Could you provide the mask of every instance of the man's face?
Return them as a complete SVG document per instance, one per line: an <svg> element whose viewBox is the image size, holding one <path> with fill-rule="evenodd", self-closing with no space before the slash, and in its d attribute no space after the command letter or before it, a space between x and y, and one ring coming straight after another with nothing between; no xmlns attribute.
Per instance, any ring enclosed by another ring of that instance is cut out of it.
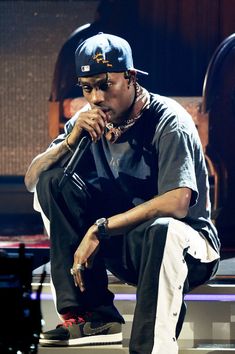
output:
<svg viewBox="0 0 235 354"><path fill-rule="evenodd" d="M124 73L104 73L94 76L90 77L86 77L80 78L80 83L83 90L83 94L87 101L88 101L92 108L98 107L102 109L107 115L109 121L119 125L123 121L128 118L128 111L132 104L134 100L135 96L135 85L131 84L129 86L128 79L124 78Z"/></svg>

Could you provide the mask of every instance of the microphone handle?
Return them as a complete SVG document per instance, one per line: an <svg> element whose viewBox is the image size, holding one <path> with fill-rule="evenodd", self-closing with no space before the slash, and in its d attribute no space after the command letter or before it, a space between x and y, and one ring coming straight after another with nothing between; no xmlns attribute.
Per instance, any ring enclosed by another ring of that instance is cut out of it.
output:
<svg viewBox="0 0 235 354"><path fill-rule="evenodd" d="M62 189L65 184L70 176L73 174L78 164L86 150L88 149L91 143L92 142L90 137L88 135L84 135L86 136L83 136L76 148L74 153L71 158L68 164L65 168L64 171L64 173L59 183L59 188Z"/></svg>

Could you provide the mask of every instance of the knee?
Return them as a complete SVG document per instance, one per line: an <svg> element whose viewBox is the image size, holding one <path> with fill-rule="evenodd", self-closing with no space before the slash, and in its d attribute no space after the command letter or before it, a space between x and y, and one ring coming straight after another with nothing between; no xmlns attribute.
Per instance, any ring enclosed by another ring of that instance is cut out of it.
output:
<svg viewBox="0 0 235 354"><path fill-rule="evenodd" d="M148 239L153 241L157 239L155 238L159 239L166 236L168 231L169 225L172 219L171 217L163 217L155 219L154 219L147 228L146 231L147 236L148 234Z"/></svg>
<svg viewBox="0 0 235 354"><path fill-rule="evenodd" d="M57 192L59 182L62 177L63 173L63 169L61 168L55 168L53 169L52 169L42 172L40 176L36 187L37 193L39 196L41 195L45 196L46 192L50 190L51 191L56 190Z"/></svg>
<svg viewBox="0 0 235 354"><path fill-rule="evenodd" d="M141 225L135 230L136 232L135 239L139 237L139 241L142 245L143 249L148 249L151 254L151 250L155 250L165 246L163 245L165 245L169 227L170 222L172 218L166 217L162 217L160 218L155 218ZM130 242L134 242L131 240L130 238Z"/></svg>
<svg viewBox="0 0 235 354"><path fill-rule="evenodd" d="M162 229L164 230L168 228L170 223L173 218L171 217L160 217L158 218L153 220L151 224L150 223L150 228L153 228L158 230L162 230Z"/></svg>

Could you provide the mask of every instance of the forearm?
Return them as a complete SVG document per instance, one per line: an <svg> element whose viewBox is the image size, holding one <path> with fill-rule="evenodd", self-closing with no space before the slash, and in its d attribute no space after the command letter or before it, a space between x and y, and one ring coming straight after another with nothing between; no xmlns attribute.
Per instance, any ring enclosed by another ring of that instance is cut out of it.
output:
<svg viewBox="0 0 235 354"><path fill-rule="evenodd" d="M29 167L26 173L25 178L25 184L27 188L30 192L34 191L39 178L40 174L50 168L66 155L71 154L75 149L80 140L83 129L83 126L80 126L80 119L77 119L77 121L71 132L67 136L65 140L35 157Z"/></svg>
<svg viewBox="0 0 235 354"><path fill-rule="evenodd" d="M186 188L180 188L173 191L168 192L163 195L154 198L127 211L123 213L110 217L108 221L108 227L110 235L122 234L128 231L133 228L139 224L149 220L155 217L172 217L180 219L186 216L188 209L191 197L191 193L190 189Z"/></svg>
<svg viewBox="0 0 235 354"><path fill-rule="evenodd" d="M40 175L42 172L47 170L50 168L65 156L69 154L70 152L64 140L63 142L55 146L36 156L31 163L25 175L25 184L28 191L32 192L34 191Z"/></svg>

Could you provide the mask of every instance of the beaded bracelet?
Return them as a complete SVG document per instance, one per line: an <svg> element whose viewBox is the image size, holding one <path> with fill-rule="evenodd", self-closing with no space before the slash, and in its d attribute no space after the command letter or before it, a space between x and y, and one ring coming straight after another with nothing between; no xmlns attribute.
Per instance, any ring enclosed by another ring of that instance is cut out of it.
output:
<svg viewBox="0 0 235 354"><path fill-rule="evenodd" d="M65 144L68 150L72 153L74 153L74 151L68 142L68 137L69 139L70 134L68 135L67 136L65 140Z"/></svg>

